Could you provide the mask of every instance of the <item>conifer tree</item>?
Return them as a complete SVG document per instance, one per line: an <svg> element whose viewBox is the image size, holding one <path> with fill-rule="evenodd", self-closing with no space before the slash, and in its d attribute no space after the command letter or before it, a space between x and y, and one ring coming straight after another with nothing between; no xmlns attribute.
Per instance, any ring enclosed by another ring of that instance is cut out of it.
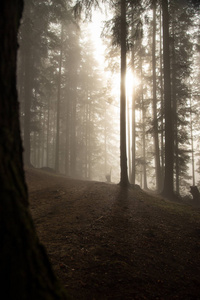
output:
<svg viewBox="0 0 200 300"><path fill-rule="evenodd" d="M23 1L19 0L1 1L0 6L0 27L1 25L0 38L2 45L0 48L0 61L1 65L0 78L1 85L0 107L1 142L0 161L0 179L1 183L0 198L1 203L0 218L0 235L1 239L0 254L0 274L1 280L0 285L2 299L8 299L24 300L29 299L67 299L66 293L56 278L52 270L51 266L44 248L40 243L35 230L28 206L28 196L23 169L22 154L22 146L19 125L19 107L17 98L16 83L16 68L17 50L18 46L17 39L19 25L23 7Z"/></svg>

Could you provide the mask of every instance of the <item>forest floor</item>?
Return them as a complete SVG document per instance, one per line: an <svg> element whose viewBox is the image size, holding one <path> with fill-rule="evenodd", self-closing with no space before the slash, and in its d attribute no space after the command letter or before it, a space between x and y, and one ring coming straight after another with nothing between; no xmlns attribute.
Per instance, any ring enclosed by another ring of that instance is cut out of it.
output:
<svg viewBox="0 0 200 300"><path fill-rule="evenodd" d="M56 274L67 290L72 299L81 300L103 300L112 299L116 300L137 299L200 299L200 209L191 205L176 203L148 194L136 188L122 188L118 185L99 182L81 181L54 175L40 170L26 169L26 178L29 190L30 208L40 240L45 245Z"/></svg>

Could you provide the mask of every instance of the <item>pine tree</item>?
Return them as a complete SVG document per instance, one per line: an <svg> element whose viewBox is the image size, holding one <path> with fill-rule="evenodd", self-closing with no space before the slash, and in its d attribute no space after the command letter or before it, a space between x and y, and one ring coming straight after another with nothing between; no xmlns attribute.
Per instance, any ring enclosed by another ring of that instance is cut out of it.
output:
<svg viewBox="0 0 200 300"><path fill-rule="evenodd" d="M53 272L46 253L37 236L29 210L27 189L24 176L22 157L22 145L20 136L19 121L19 107L17 99L16 82L16 68L17 50L18 46L17 39L18 30L23 7L23 2L19 0L14 0L10 2L6 1L1 1L0 8L0 27L1 25L0 38L2 45L0 52L1 71L0 74L1 87L0 108L1 139L0 164L0 178L2 186L0 193L1 204L0 217L0 233L1 239L0 256L1 294L4 299L19 299L23 300L28 299L67 299L64 289L60 285Z"/></svg>
<svg viewBox="0 0 200 300"><path fill-rule="evenodd" d="M162 193L165 196L169 197L173 196L174 192L173 183L173 140L174 142L172 123L172 114L171 91L170 67L169 41L169 13L168 0L162 0L163 25L163 52L164 74L164 98L165 120L165 170L164 185Z"/></svg>

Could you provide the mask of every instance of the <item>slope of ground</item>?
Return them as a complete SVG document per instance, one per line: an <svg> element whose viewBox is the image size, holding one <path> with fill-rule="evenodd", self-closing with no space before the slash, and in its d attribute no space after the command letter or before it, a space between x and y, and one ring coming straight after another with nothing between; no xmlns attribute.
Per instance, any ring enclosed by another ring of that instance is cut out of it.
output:
<svg viewBox="0 0 200 300"><path fill-rule="evenodd" d="M148 195L138 189L124 189L117 185L95 182L73 180L36 170L30 170L25 171L29 190L31 211L41 242L45 245L55 272L68 291L72 299L80 300L133 299L200 299L200 228L199 209L184 205L175 203Z"/></svg>

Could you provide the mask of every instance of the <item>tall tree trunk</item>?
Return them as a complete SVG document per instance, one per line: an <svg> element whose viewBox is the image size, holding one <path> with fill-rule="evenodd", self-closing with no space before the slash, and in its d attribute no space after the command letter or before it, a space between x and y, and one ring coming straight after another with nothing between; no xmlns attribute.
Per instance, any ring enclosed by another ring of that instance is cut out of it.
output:
<svg viewBox="0 0 200 300"><path fill-rule="evenodd" d="M42 131L41 129L38 133L38 165L39 169L41 167L42 159ZM39 126L41 126L42 118L42 113L40 110L39 117Z"/></svg>
<svg viewBox="0 0 200 300"><path fill-rule="evenodd" d="M76 121L77 101L77 74L75 69L75 71L72 87L73 89L72 93L71 110L71 131L70 150L70 174L72 177L76 177L77 174L76 169L76 154L77 150L76 139Z"/></svg>
<svg viewBox="0 0 200 300"><path fill-rule="evenodd" d="M87 179L91 179L91 136L90 132L91 118L91 109L90 98L90 94L88 90L87 93L87 98L85 106L85 144L85 157L84 161L85 169L85 178Z"/></svg>
<svg viewBox="0 0 200 300"><path fill-rule="evenodd" d="M142 139L143 155L143 186L144 190L147 190L148 189L147 180L146 163L146 141L145 134L146 136L145 131L145 113L146 115L145 110L143 103L142 105L143 106L142 115ZM142 94L142 103L145 102L144 101L143 96Z"/></svg>
<svg viewBox="0 0 200 300"><path fill-rule="evenodd" d="M24 38L26 42L26 46L24 50L25 59L24 60L25 64L24 89L24 98L25 96L24 103L24 150L25 148L24 157L24 163L28 166L32 165L31 164L30 158L31 154L31 144L30 140L31 126L31 99L32 95L31 88L31 38L30 40L31 35L31 31L30 10L30 5L27 1L26 6L28 7L26 8L27 12L26 25L25 32L25 36Z"/></svg>
<svg viewBox="0 0 200 300"><path fill-rule="evenodd" d="M194 187L195 185L195 166L194 161L195 163L194 154L194 146L193 131L193 127L192 112L192 108L191 97L190 99L190 127L191 141L191 145L192 161L192 182Z"/></svg>
<svg viewBox="0 0 200 300"><path fill-rule="evenodd" d="M161 108L161 138L160 136L161 142L161 166L162 184L163 186L164 170L164 110L163 87L163 51L162 34L162 7L160 7L160 90Z"/></svg>
<svg viewBox="0 0 200 300"><path fill-rule="evenodd" d="M174 158L175 176L175 180L176 192L178 195L180 191L179 184L180 171L179 164L179 145L178 134L178 130L177 125L178 127L177 116L177 98L176 93L177 95L176 86L176 60L175 47L174 40L175 42L174 24L174 20L172 23L172 32L173 36L172 41L172 85L172 103L173 115L172 119L174 132Z"/></svg>
<svg viewBox="0 0 200 300"><path fill-rule="evenodd" d="M89 125L88 128L88 149L87 153L88 157L88 179L90 179L91 181L92 175L92 156L91 139L91 117L92 113L91 109L92 111L91 103L88 104L89 111L88 118L89 116L88 122L89 120L88 125Z"/></svg>
<svg viewBox="0 0 200 300"><path fill-rule="evenodd" d="M48 105L47 120L47 132L46 147L46 166L49 167L49 149L50 133L50 94L48 97Z"/></svg>
<svg viewBox="0 0 200 300"><path fill-rule="evenodd" d="M135 184L136 166L135 162L136 158L136 130L135 113L135 95L134 90L133 88L132 103L132 166L131 179L131 183L134 184Z"/></svg>
<svg viewBox="0 0 200 300"><path fill-rule="evenodd" d="M106 177L107 174L107 113L106 106L106 102L105 100L104 115L104 173Z"/></svg>
<svg viewBox="0 0 200 300"><path fill-rule="evenodd" d="M42 132L42 146L41 144L42 150L42 166L41 164L42 168L45 164L45 157L46 153L45 149L46 139L45 130L46 132L45 128L46 130L45 125L46 125L45 123L46 115L46 111L44 111L43 113L43 117Z"/></svg>
<svg viewBox="0 0 200 300"><path fill-rule="evenodd" d="M160 155L159 146L158 129L157 110L157 101L156 88L157 90L156 81L156 0L153 0L153 34L152 53L152 60L153 80L153 114L154 138L155 158L156 181L156 186L158 191L161 191L161 186L162 182L160 164Z"/></svg>
<svg viewBox="0 0 200 300"><path fill-rule="evenodd" d="M84 108L85 112L84 110L85 118L85 130L84 135L85 135L84 139L85 141L84 162L84 178L87 179L88 177L88 157L87 153L88 149L88 106L87 101ZM88 100L88 95L87 98Z"/></svg>
<svg viewBox="0 0 200 300"><path fill-rule="evenodd" d="M120 162L121 172L120 185L124 186L128 186L129 185L127 168L127 163L126 142L126 0L121 0L121 78L120 99Z"/></svg>
<svg viewBox="0 0 200 300"><path fill-rule="evenodd" d="M33 163L34 166L36 166L36 150L37 152L36 148L37 150L36 143L36 132L34 132L33 135L33 150L31 155L31 159Z"/></svg>
<svg viewBox="0 0 200 300"><path fill-rule="evenodd" d="M162 0L163 25L163 51L164 73L164 93L165 115L165 170L164 185L162 193L165 197L170 197L174 195L173 190L173 143L174 139L173 134L172 113L171 94L170 66L169 42L169 19L168 4L168 0Z"/></svg>
<svg viewBox="0 0 200 300"><path fill-rule="evenodd" d="M58 83L57 101L57 115L56 132L56 143L55 160L55 169L58 174L59 170L59 161L60 143L60 111L61 93L61 81L62 65L63 47L63 26L61 23L61 45L59 62L59 66Z"/></svg>
<svg viewBox="0 0 200 300"><path fill-rule="evenodd" d="M132 130L132 157L131 162L132 160L131 171L131 177L130 182L131 180L131 184L135 184L135 177L136 169L135 171L136 166L135 162L136 156L136 144L135 146L136 140L136 132L135 115L135 88L133 84L132 97L132 126L131 124ZM132 72L134 75L134 47L132 47L131 56L131 64ZM132 25L132 36L133 34L133 29L134 27ZM133 17L132 15L132 19L133 21Z"/></svg>
<svg viewBox="0 0 200 300"><path fill-rule="evenodd" d="M131 170L131 164L132 166L131 161L131 140L130 125L130 115L129 106L129 102L127 102L127 121L128 137L128 169L129 173L128 171L129 180L130 180L132 175L130 174L132 173Z"/></svg>
<svg viewBox="0 0 200 300"><path fill-rule="evenodd" d="M71 99L71 94L70 89L67 89L66 91L66 95L68 95L66 101L66 114L65 112L66 118L66 123L65 127L66 127L65 145L65 175L68 176L70 175L70 167L69 169L70 161L70 117Z"/></svg>
<svg viewBox="0 0 200 300"><path fill-rule="evenodd" d="M146 109L144 103L143 88L143 84L141 81L141 89L142 113L142 146L143 164L143 186L144 190L146 190L148 189L147 182L146 162L146 132L145 128L146 114ZM142 60L141 63L141 79L143 78L142 65Z"/></svg>
<svg viewBox="0 0 200 300"><path fill-rule="evenodd" d="M20 136L19 121L19 107L17 99L16 81L17 34L22 11L23 1L19 0L10 1L4 0L0 4L0 38L1 42L0 53L0 62L1 66L0 71L0 128L1 132L0 137L0 180L1 184L0 195L0 235L1 239L0 252L0 276L1 280L0 285L2 299L29 300L39 299L40 300L66 299L65 293L58 282L54 275L47 257L45 250L38 240L28 207L28 197L23 168L22 155L22 145Z"/></svg>

